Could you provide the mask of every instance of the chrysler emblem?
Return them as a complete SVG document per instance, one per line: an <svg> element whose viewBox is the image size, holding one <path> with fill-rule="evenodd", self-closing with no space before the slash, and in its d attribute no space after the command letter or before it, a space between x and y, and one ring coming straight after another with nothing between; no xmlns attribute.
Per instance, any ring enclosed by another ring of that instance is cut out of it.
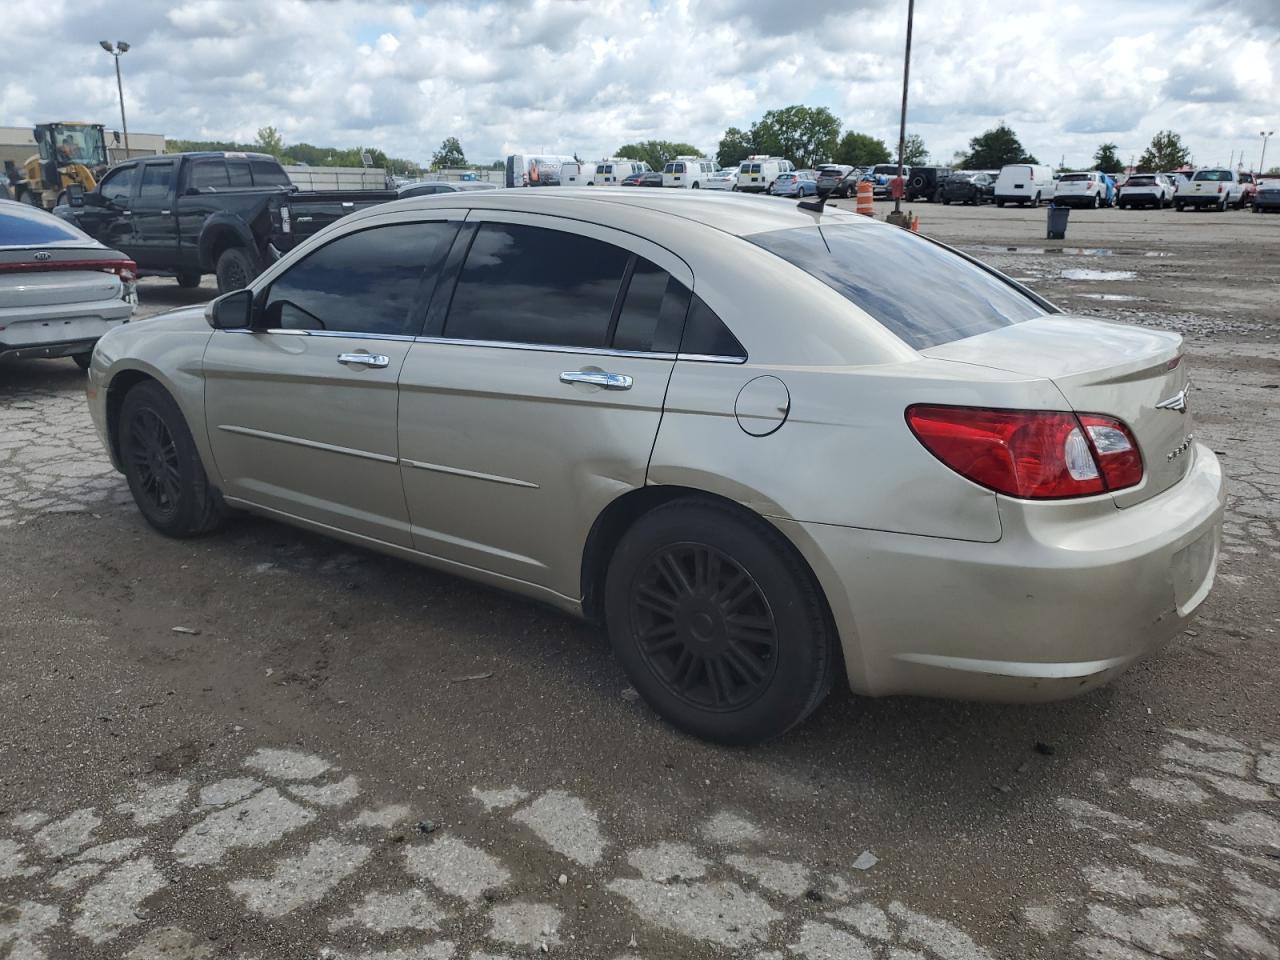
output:
<svg viewBox="0 0 1280 960"><path fill-rule="evenodd" d="M1187 399L1191 386L1189 382L1185 387L1176 394L1155 404L1157 409L1166 409L1181 413L1185 413L1187 408Z"/></svg>
<svg viewBox="0 0 1280 960"><path fill-rule="evenodd" d="M52 259L52 253L45 251L39 251L34 254L34 259L37 261L47 261Z"/></svg>

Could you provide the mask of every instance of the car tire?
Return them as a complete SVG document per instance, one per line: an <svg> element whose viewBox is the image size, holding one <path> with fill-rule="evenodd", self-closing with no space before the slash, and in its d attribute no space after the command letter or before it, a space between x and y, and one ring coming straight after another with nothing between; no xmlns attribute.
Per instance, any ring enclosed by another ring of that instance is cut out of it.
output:
<svg viewBox="0 0 1280 960"><path fill-rule="evenodd" d="M1004 201L997 200L996 203L997 207L1002 209L1005 205Z"/></svg>
<svg viewBox="0 0 1280 960"><path fill-rule="evenodd" d="M829 693L836 672L837 638L814 578L790 544L763 520L744 515L738 508L707 499L676 500L645 515L624 535L610 561L605 592L606 621L614 652L635 689L658 714L681 730L707 740L736 745L754 744L780 735L804 720Z"/></svg>
<svg viewBox="0 0 1280 960"><path fill-rule="evenodd" d="M215 266L218 291L222 294L248 286L258 272L252 259L242 247L231 247L220 253Z"/></svg>
<svg viewBox="0 0 1280 960"><path fill-rule="evenodd" d="M81 370L86 371L90 368L92 356L91 352L73 354L71 358Z"/></svg>
<svg viewBox="0 0 1280 960"><path fill-rule="evenodd" d="M1038 208L1040 204L1041 200L1041 196L1038 192L1034 197L1030 204L1031 208Z"/></svg>
<svg viewBox="0 0 1280 960"><path fill-rule="evenodd" d="M1092 208L1096 210L1102 206L1102 203L1100 195L1094 193L1092 200Z"/></svg>
<svg viewBox="0 0 1280 960"><path fill-rule="evenodd" d="M143 516L152 527L170 537L183 538L201 535L215 529L225 516L221 499L210 485L192 436L179 407L168 391L155 381L143 381L130 389L121 405L117 427L120 460L134 500Z"/></svg>
<svg viewBox="0 0 1280 960"><path fill-rule="evenodd" d="M695 189L695 190L700 188L700 183L696 181L691 185L691 189Z"/></svg>
<svg viewBox="0 0 1280 960"><path fill-rule="evenodd" d="M952 201L948 198L944 197L942 200L943 205L950 205Z"/></svg>
<svg viewBox="0 0 1280 960"><path fill-rule="evenodd" d="M1185 205L1180 202L1175 202L1175 208L1177 212L1181 212L1185 209Z"/></svg>
<svg viewBox="0 0 1280 960"><path fill-rule="evenodd" d="M179 273L176 278L179 287L186 289L196 288L200 285L202 277L201 273Z"/></svg>

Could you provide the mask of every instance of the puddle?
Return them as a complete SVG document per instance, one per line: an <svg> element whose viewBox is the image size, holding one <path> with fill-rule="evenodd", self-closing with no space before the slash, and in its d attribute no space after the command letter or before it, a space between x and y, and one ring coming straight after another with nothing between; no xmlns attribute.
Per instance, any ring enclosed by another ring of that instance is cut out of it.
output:
<svg viewBox="0 0 1280 960"><path fill-rule="evenodd" d="M1132 271L1115 270L1111 271L1088 269L1069 269L1061 271L1060 277L1065 280L1086 281L1119 281L1136 279L1136 273Z"/></svg>
<svg viewBox="0 0 1280 960"><path fill-rule="evenodd" d="M1147 251L1105 248L1062 247L1007 246L991 245L973 245L963 248L968 251L991 253L1010 253L1034 255L1110 256L1139 256L1149 258L1162 258L1174 256L1167 251Z"/></svg>
<svg viewBox="0 0 1280 960"><path fill-rule="evenodd" d="M1088 293L1072 295L1078 298L1083 298L1111 302L1122 302L1145 301L1148 299L1142 297L1112 294Z"/></svg>

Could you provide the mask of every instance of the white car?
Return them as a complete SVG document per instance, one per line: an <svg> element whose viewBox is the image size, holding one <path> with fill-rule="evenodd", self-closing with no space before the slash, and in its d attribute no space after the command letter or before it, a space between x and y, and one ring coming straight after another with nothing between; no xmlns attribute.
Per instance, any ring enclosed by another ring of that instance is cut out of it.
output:
<svg viewBox="0 0 1280 960"><path fill-rule="evenodd" d="M1175 187L1164 174L1136 173L1128 177L1117 192L1117 204L1121 208L1148 206L1162 209L1170 205L1175 195Z"/></svg>
<svg viewBox="0 0 1280 960"><path fill-rule="evenodd" d="M136 304L136 264L123 253L106 247L66 221L29 204L0 199L0 359L71 357L81 368L87 368L94 345L106 332L130 320Z"/></svg>
<svg viewBox="0 0 1280 960"><path fill-rule="evenodd" d="M1053 197L1053 202L1060 206L1082 206L1100 208L1106 204L1107 196L1107 188L1103 175L1098 171L1079 173L1063 173L1058 180Z"/></svg>
<svg viewBox="0 0 1280 960"><path fill-rule="evenodd" d="M738 168L723 168L710 178L703 182L703 189L730 191L734 190L737 184Z"/></svg>
<svg viewBox="0 0 1280 960"><path fill-rule="evenodd" d="M1246 188L1235 171L1225 168L1208 168L1195 171L1189 180L1184 180L1177 186L1174 196L1176 210L1181 211L1188 206L1195 208L1210 208L1225 212L1231 205L1241 209L1245 204Z"/></svg>
<svg viewBox="0 0 1280 960"><path fill-rule="evenodd" d="M673 725L719 742L752 742L785 732L816 708L838 677L866 695L917 694L1037 701L1078 695L1104 683L1184 630L1213 585L1226 492L1215 453L1194 439L1184 341L1176 334L1067 315L1030 290L920 235L844 211L700 191L677 204L657 190L480 191L370 206L332 224L267 268L246 290L109 333L94 352L87 392L93 422L149 524L172 537L211 531L227 506L256 512L602 620L630 684Z"/></svg>

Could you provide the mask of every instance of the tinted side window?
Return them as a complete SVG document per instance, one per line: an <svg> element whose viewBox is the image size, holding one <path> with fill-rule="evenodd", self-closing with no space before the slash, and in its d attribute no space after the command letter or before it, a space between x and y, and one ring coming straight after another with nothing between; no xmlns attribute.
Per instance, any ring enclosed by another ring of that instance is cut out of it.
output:
<svg viewBox="0 0 1280 960"><path fill-rule="evenodd" d="M115 203L126 203L130 197L136 166L130 166L116 171L106 178L99 187L100 195L106 199Z"/></svg>
<svg viewBox="0 0 1280 960"><path fill-rule="evenodd" d="M680 345L679 354L733 358L746 360L746 350L723 322L706 304L701 298L693 294L691 300Z"/></svg>
<svg viewBox="0 0 1280 960"><path fill-rule="evenodd" d="M687 290L664 270L647 260L637 257L618 319L611 345L614 349L650 352L674 353L678 349L680 332L687 306Z"/></svg>
<svg viewBox="0 0 1280 960"><path fill-rule="evenodd" d="M377 227L341 237L322 247L282 274L269 288L265 306L267 328L319 330L396 335L417 335L414 307L428 291L420 290L424 275L431 275L444 257L459 227L455 222L401 224Z"/></svg>
<svg viewBox="0 0 1280 960"><path fill-rule="evenodd" d="M229 160L227 163L230 185L234 187L245 187L252 186L253 182L250 171L250 166L248 160Z"/></svg>
<svg viewBox="0 0 1280 960"><path fill-rule="evenodd" d="M207 188L226 188L229 184L225 161L219 159L197 161L191 166L188 177L190 187L198 189Z"/></svg>
<svg viewBox="0 0 1280 960"><path fill-rule="evenodd" d="M174 164L170 163L148 163L142 167L142 176L139 195L139 199L164 200L171 195Z"/></svg>
<svg viewBox="0 0 1280 960"><path fill-rule="evenodd" d="M292 182L285 171L278 165L269 161L255 160L250 163L254 186L290 186Z"/></svg>
<svg viewBox="0 0 1280 960"><path fill-rule="evenodd" d="M615 303L629 254L620 248L579 234L522 225L487 223L480 225L458 280L443 334L450 338L586 347L605 347Z"/></svg>

